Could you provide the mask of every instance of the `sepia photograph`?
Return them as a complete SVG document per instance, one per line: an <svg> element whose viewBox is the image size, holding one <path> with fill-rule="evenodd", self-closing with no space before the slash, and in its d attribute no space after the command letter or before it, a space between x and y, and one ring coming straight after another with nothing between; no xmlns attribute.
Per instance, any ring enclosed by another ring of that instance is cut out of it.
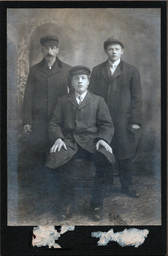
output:
<svg viewBox="0 0 168 256"><path fill-rule="evenodd" d="M98 226L161 225L161 75L161 13L159 8L18 8L7 8L7 173L8 177L7 190L7 226L50 226L63 225Z"/></svg>

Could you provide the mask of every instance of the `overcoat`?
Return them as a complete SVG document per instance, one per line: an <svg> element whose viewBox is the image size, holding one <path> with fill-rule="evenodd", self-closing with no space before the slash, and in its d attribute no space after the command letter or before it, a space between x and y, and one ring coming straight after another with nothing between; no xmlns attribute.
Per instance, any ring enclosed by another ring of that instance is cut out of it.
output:
<svg viewBox="0 0 168 256"><path fill-rule="evenodd" d="M133 157L137 148L138 142L140 137L141 129L137 129L135 132L131 132L128 127L132 124L139 124L141 127L142 119L142 93L140 76L139 72L137 68L121 60L113 75L111 77L108 61L104 62L93 68L90 83L89 90L94 93L104 98L108 106L113 122L115 131L112 142L112 146L114 153L118 159L122 160Z"/></svg>
<svg viewBox="0 0 168 256"><path fill-rule="evenodd" d="M48 160L46 165L51 168L56 168L60 166L68 161L74 156L78 149L78 145L93 154L96 150L96 142L100 139L104 140L110 144L113 136L114 130L113 124L111 118L108 108L103 98L93 94L89 92L87 92L86 96L80 105L77 104L74 92L62 97L58 99L57 105L56 105L53 116L49 124L49 135L52 146L58 138L62 138L67 146L68 150L61 148L60 152L50 153ZM113 155L108 152L101 146L100 152L104 154L108 159L109 161L113 162Z"/></svg>
<svg viewBox="0 0 168 256"><path fill-rule="evenodd" d="M26 85L24 99L23 104L22 119L23 125L28 124L32 125L32 132L30 136L29 136L31 143L35 146L39 148L44 148L48 140L48 124L51 118L55 106L58 98L66 94L68 89L68 81L69 71L72 67L62 62L57 58L56 61L51 70L49 69L45 59L44 59L39 63L31 67Z"/></svg>

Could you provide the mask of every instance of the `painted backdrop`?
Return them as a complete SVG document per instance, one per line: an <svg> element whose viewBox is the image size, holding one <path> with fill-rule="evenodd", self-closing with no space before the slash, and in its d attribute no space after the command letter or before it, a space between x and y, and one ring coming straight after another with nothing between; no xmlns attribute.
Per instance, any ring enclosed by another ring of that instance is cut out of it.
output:
<svg viewBox="0 0 168 256"><path fill-rule="evenodd" d="M25 85L30 67L41 60L42 56L39 40L41 36L48 34L56 34L60 40L60 51L58 57L63 61L73 66L74 65L82 64L90 67L91 69L96 65L106 60L106 54L104 53L103 44L106 39L112 35L118 35L125 47L124 60L138 67L141 75L143 94L143 133L137 161L143 160L142 168L145 164L150 162L149 172L154 172L155 177L160 176L160 94L161 87L160 80L160 13L159 9L115 9L111 8L103 9L27 9L19 9L8 9L7 18L7 36L8 40L7 49L8 82L7 86L8 98L8 213L9 220L17 221L17 202L18 204L17 185L18 178L17 169L17 139L21 133L21 119L22 103Z"/></svg>

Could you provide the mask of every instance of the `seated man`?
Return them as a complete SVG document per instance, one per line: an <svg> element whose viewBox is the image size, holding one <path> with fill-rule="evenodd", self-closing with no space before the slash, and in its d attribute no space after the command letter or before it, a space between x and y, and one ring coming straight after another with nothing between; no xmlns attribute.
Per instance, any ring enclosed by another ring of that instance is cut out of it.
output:
<svg viewBox="0 0 168 256"><path fill-rule="evenodd" d="M96 220L100 220L100 213L102 209L105 192L106 184L108 181L108 176L110 176L112 171L112 165L114 162L114 156L111 148L109 144L111 143L114 131L113 124L106 104L103 98L93 94L88 91L89 77L91 73L90 69L84 66L74 66L69 72L71 83L75 91L60 98L59 98L55 108L54 113L49 125L49 135L52 145L46 165L47 167L58 170L62 168L65 170L69 166L72 159L77 158L82 158L88 160L94 161L96 171L91 200L91 205L93 212L93 216Z"/></svg>

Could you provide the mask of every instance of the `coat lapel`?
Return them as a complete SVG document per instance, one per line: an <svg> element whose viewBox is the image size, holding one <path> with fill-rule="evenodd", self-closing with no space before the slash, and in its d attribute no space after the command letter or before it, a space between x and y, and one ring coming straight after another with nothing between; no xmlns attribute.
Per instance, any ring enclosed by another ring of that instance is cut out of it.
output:
<svg viewBox="0 0 168 256"><path fill-rule="evenodd" d="M78 105L78 109L80 109L84 107L90 103L92 99L92 97L89 91L88 91L84 99L81 103L82 104Z"/></svg>
<svg viewBox="0 0 168 256"><path fill-rule="evenodd" d="M45 58L43 58L42 62L41 60L41 65L42 73L49 76L54 74L58 72L59 72L60 68L58 64L58 61L56 60L51 70L49 69L47 64L45 60Z"/></svg>
<svg viewBox="0 0 168 256"><path fill-rule="evenodd" d="M60 69L57 62L56 60L52 68L49 73L49 75L52 75L58 72L59 72Z"/></svg>
<svg viewBox="0 0 168 256"><path fill-rule="evenodd" d="M113 75L112 76L112 80L116 78L117 76L121 75L122 72L120 66L118 65Z"/></svg>
<svg viewBox="0 0 168 256"><path fill-rule="evenodd" d="M101 72L103 76L107 82L108 84L111 80L111 76L109 67L108 62L109 61L106 61L103 66L101 70Z"/></svg>
<svg viewBox="0 0 168 256"><path fill-rule="evenodd" d="M115 79L120 76L122 74L123 70L123 66L124 64L122 60L121 60L120 64L119 64L114 73L112 77L111 75L111 81L109 85L108 91L108 95L111 95L112 92L119 92L121 89L122 83L118 82L119 81Z"/></svg>
<svg viewBox="0 0 168 256"><path fill-rule="evenodd" d="M41 66L41 71L43 75L48 75L49 71L47 64L45 60L45 59L44 57L40 64Z"/></svg>
<svg viewBox="0 0 168 256"><path fill-rule="evenodd" d="M110 70L108 62L108 59L104 64L103 68L102 68L101 72L103 76L106 80L108 83L108 84L112 82L113 80L114 79L122 74L123 68L123 62L121 59L120 63L116 69L112 77L110 71Z"/></svg>
<svg viewBox="0 0 168 256"><path fill-rule="evenodd" d="M69 101L76 107L78 107L79 106L77 102L75 97L75 93L74 92L70 94L69 95Z"/></svg>
<svg viewBox="0 0 168 256"><path fill-rule="evenodd" d="M112 80L118 76L122 74L123 66L123 61L121 60L114 73L112 77Z"/></svg>
<svg viewBox="0 0 168 256"><path fill-rule="evenodd" d="M92 97L89 91L88 91L84 99L79 106L79 104L78 104L76 100L75 93L73 93L69 94L69 100L73 105L79 109L80 109L84 107L90 103L92 99Z"/></svg>

